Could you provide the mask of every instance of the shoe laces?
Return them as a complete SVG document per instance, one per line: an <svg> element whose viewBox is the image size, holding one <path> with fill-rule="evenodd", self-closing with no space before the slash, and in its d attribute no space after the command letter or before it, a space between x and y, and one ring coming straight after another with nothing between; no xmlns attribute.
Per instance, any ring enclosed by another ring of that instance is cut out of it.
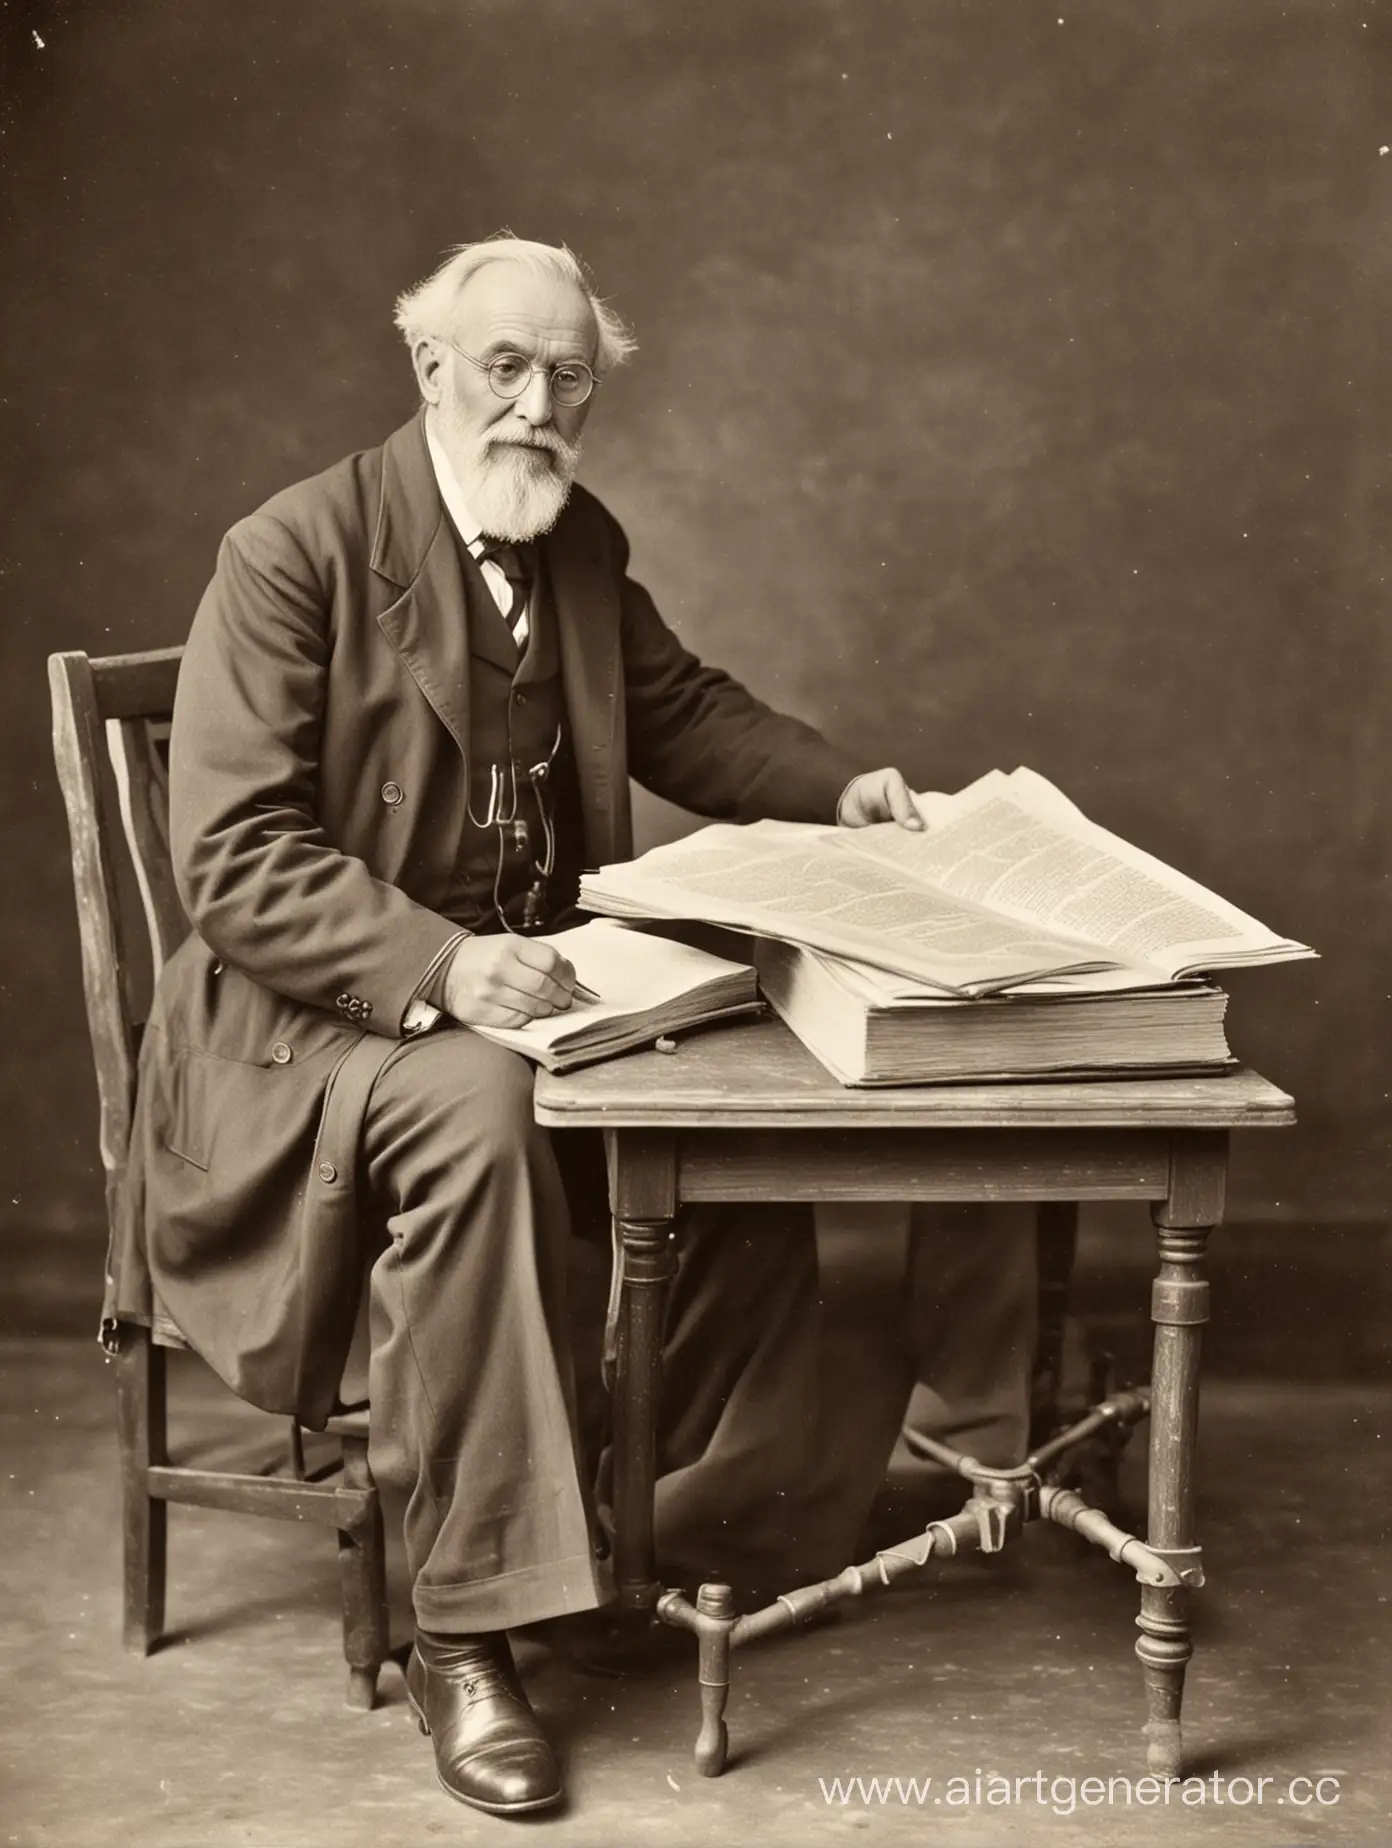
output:
<svg viewBox="0 0 1392 1848"><path fill-rule="evenodd" d="M506 1695L515 1699L515 1692L508 1679L499 1668L489 1667L471 1675L462 1682L463 1694L471 1701L478 1701L493 1695Z"/></svg>

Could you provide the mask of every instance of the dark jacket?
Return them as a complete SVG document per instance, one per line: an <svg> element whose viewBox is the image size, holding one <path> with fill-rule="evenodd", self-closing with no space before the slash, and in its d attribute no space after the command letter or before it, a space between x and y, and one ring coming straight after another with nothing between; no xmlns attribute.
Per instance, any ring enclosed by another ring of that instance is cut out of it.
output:
<svg viewBox="0 0 1392 1848"><path fill-rule="evenodd" d="M134 1134L109 1309L126 1318L149 1319L155 1302L243 1398L318 1425L329 1413L351 1335L367 1252L356 1199L360 1121L372 1079L401 1036L404 1013L426 970L456 933L442 914L468 797L469 646L461 565L417 417L386 442L280 494L229 532L194 622L180 674L171 744L171 841L177 881L195 931L164 969L142 1047ZM684 650L627 571L627 544L617 522L578 487L545 545L583 813L586 865L631 854L630 774L661 796L713 817L830 820L852 767L810 728L774 712Z"/></svg>

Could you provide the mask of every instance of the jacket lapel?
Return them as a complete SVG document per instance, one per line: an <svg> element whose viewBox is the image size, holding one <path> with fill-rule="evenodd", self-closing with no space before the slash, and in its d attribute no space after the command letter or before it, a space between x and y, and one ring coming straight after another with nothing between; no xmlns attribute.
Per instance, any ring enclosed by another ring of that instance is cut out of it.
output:
<svg viewBox="0 0 1392 1848"><path fill-rule="evenodd" d="M378 618L378 623L462 752L467 772L469 721L469 643L465 590L455 538L442 504L424 436L421 414L392 436L384 446L382 484L371 562L371 569L402 592Z"/></svg>
<svg viewBox="0 0 1392 1848"><path fill-rule="evenodd" d="M587 858L602 862L625 856L629 850L623 842L628 795L626 773L619 762L620 610L617 589L574 507L566 511L541 547L550 579L565 701L583 809Z"/></svg>

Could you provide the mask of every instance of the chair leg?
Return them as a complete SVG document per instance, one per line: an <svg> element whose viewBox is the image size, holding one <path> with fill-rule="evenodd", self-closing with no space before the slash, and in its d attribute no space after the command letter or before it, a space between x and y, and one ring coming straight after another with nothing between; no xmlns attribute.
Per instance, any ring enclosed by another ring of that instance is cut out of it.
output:
<svg viewBox="0 0 1392 1848"><path fill-rule="evenodd" d="M1059 1425L1059 1400L1069 1288L1075 1255L1078 1225L1078 1206L1072 1202L1047 1202L1037 1206L1037 1251L1039 1312L1036 1354L1032 1383L1031 1443L1036 1444L1048 1438Z"/></svg>
<svg viewBox="0 0 1392 1848"><path fill-rule="evenodd" d="M367 1441L362 1438L344 1437L342 1488L371 1493L369 1517L351 1530L340 1529L338 1539L343 1611L344 1653L349 1669L346 1703L349 1707L366 1711L374 1706L379 1671L387 1652L388 1634L385 1540L380 1502L368 1461Z"/></svg>
<svg viewBox="0 0 1392 1848"><path fill-rule="evenodd" d="M164 1629L167 1561L167 1504L148 1495L148 1468L166 1464L166 1351L153 1343L148 1328L124 1323L115 1360L117 1418L123 1501L123 1647L143 1657L156 1646Z"/></svg>

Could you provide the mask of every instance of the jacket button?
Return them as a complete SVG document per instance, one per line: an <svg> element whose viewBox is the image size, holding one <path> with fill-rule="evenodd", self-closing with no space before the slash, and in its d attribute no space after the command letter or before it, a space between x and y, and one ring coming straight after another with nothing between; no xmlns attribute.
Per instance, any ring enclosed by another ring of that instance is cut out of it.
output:
<svg viewBox="0 0 1392 1848"><path fill-rule="evenodd" d="M336 997L335 1006L339 1009L346 1012L350 1010L351 1004L351 997L345 993Z"/></svg>
<svg viewBox="0 0 1392 1848"><path fill-rule="evenodd" d="M337 1169L332 1162L325 1161L318 1164L317 1170L318 1178L327 1185L337 1181Z"/></svg>
<svg viewBox="0 0 1392 1848"><path fill-rule="evenodd" d="M373 1010L373 1004L367 1000L363 1000L360 1004L360 1016L364 1019L369 1018Z"/></svg>
<svg viewBox="0 0 1392 1848"><path fill-rule="evenodd" d="M390 806L397 806L404 800L404 793L401 786L395 781L387 781L381 788L381 799Z"/></svg>
<svg viewBox="0 0 1392 1848"><path fill-rule="evenodd" d="M287 1065L293 1060L293 1053L291 1047L284 1042L276 1042L271 1049L272 1061L278 1065Z"/></svg>

